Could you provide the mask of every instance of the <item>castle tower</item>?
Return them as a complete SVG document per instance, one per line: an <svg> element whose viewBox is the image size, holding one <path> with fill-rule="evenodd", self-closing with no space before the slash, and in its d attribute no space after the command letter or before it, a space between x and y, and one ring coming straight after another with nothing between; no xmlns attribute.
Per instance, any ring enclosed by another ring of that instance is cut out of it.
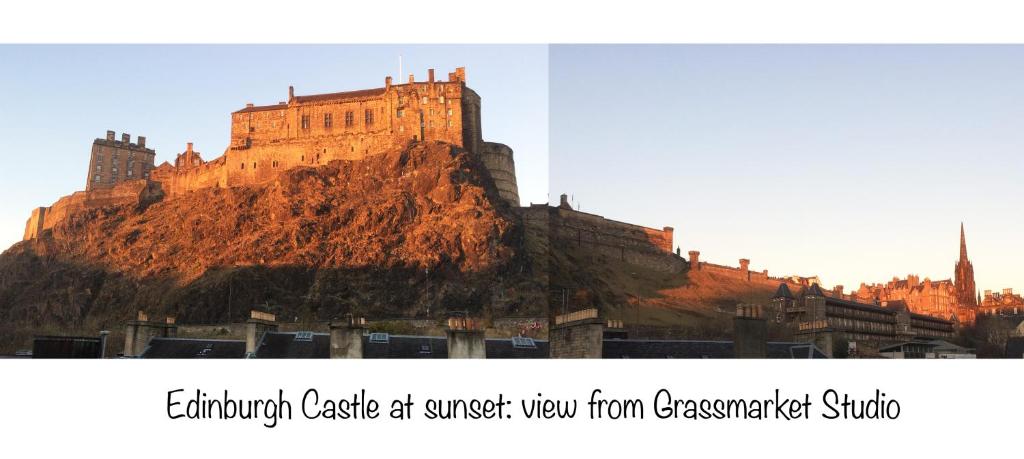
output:
<svg viewBox="0 0 1024 459"><path fill-rule="evenodd" d="M960 248L960 256L955 266L955 284L957 295L959 306L977 306L976 287L974 277L973 265L968 258L963 223L961 223Z"/></svg>

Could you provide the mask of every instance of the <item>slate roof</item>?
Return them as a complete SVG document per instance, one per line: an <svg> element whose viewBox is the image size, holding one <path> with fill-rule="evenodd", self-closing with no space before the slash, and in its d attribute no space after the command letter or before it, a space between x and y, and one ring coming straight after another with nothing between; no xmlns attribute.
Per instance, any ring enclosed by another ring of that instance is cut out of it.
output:
<svg viewBox="0 0 1024 459"><path fill-rule="evenodd" d="M345 100L377 96L385 93L385 88L381 88L369 89L350 91L299 96L295 96L295 101L299 103L322 101Z"/></svg>
<svg viewBox="0 0 1024 459"><path fill-rule="evenodd" d="M486 358L491 359L524 359L549 358L549 342L545 340L534 340L536 348L517 348L513 346L512 339L485 339Z"/></svg>
<svg viewBox="0 0 1024 459"><path fill-rule="evenodd" d="M789 299L791 300L795 298L788 287L786 283L781 283L775 294L773 299L782 298Z"/></svg>
<svg viewBox="0 0 1024 459"><path fill-rule="evenodd" d="M323 333L312 333L312 340L296 340L297 335L301 332L266 332L258 343L255 353L255 358L283 359L320 358L330 358L330 335Z"/></svg>
<svg viewBox="0 0 1024 459"><path fill-rule="evenodd" d="M617 358L639 358L643 359L664 358L711 358L715 359L734 358L734 343L730 341L665 340L604 340L602 358L610 359ZM806 343L780 342L768 342L767 347L766 357L774 359L803 358L827 358L820 350Z"/></svg>
<svg viewBox="0 0 1024 459"><path fill-rule="evenodd" d="M153 337L147 347L139 358L167 359L182 359L203 358L212 359L245 358L246 345L245 341L237 340L205 339L177 338L169 338Z"/></svg>
<svg viewBox="0 0 1024 459"><path fill-rule="evenodd" d="M818 296L822 297L826 296L821 289L817 283L813 284L812 284L806 294L809 295Z"/></svg>
<svg viewBox="0 0 1024 459"><path fill-rule="evenodd" d="M1012 337L1008 338L1005 349L1004 357L1009 358L1020 358L1024 357L1024 337Z"/></svg>
<svg viewBox="0 0 1024 459"><path fill-rule="evenodd" d="M446 337L424 336L389 335L386 343L371 343L368 336L363 336L364 358L371 359L410 359L429 358L444 359L448 358L447 341Z"/></svg>
<svg viewBox="0 0 1024 459"><path fill-rule="evenodd" d="M33 342L32 358L62 358L66 359L75 358L100 358L102 353L101 345L102 341L97 337L56 336L35 336Z"/></svg>

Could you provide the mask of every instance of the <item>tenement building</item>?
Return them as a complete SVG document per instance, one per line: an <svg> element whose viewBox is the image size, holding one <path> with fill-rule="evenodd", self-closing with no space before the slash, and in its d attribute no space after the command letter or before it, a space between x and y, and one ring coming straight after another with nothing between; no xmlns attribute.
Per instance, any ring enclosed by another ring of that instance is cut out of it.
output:
<svg viewBox="0 0 1024 459"><path fill-rule="evenodd" d="M781 283L771 302L777 316L790 326L798 339L813 343L830 356L838 354L876 355L881 347L921 339L948 339L955 335L955 322L912 312L903 301L896 301L883 305L867 304L849 300L835 293L828 294L815 284L794 295L786 283Z"/></svg>

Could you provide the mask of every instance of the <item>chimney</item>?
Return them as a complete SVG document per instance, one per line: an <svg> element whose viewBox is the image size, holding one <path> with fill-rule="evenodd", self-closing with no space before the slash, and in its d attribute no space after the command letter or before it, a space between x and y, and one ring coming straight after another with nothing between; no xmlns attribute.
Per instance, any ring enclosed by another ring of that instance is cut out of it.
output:
<svg viewBox="0 0 1024 459"><path fill-rule="evenodd" d="M415 82L414 78L414 74L409 74L408 78L408 82L409 84L413 84Z"/></svg>
<svg viewBox="0 0 1024 459"><path fill-rule="evenodd" d="M109 141L114 141L115 139L115 132L111 130L107 130L109 131L106 131L106 140Z"/></svg>
<svg viewBox="0 0 1024 459"><path fill-rule="evenodd" d="M761 305L741 304L736 307L736 315L734 319L734 352L736 358L766 358L767 352L767 322L762 316Z"/></svg>
<svg viewBox="0 0 1024 459"><path fill-rule="evenodd" d="M120 140L124 143L130 143L130 135L127 133L123 133L122 136L122 140Z"/></svg>
<svg viewBox="0 0 1024 459"><path fill-rule="evenodd" d="M433 84L435 80L434 75L434 69L430 68L432 69L428 69L428 82L432 84Z"/></svg>
<svg viewBox="0 0 1024 459"><path fill-rule="evenodd" d="M455 80L461 82L465 82L466 78L465 67L458 67L455 71Z"/></svg>
<svg viewBox="0 0 1024 459"><path fill-rule="evenodd" d="M144 136L139 136L137 141L140 148L145 148L146 142L146 137Z"/></svg>
<svg viewBox="0 0 1024 459"><path fill-rule="evenodd" d="M591 308L555 316L554 324L549 330L550 358L602 358L605 322L598 318L598 309Z"/></svg>
<svg viewBox="0 0 1024 459"><path fill-rule="evenodd" d="M462 316L454 316L448 318L447 341L448 359L482 359L486 358L485 334L481 320Z"/></svg>
<svg viewBox="0 0 1024 459"><path fill-rule="evenodd" d="M270 313L255 310L251 310L250 317L247 321L246 326L246 352L247 356L255 355L257 347L264 334L268 332L276 332L278 328L275 315Z"/></svg>
<svg viewBox="0 0 1024 459"><path fill-rule="evenodd" d="M700 251L689 251L689 265L690 269L695 271L700 269L699 260Z"/></svg>
<svg viewBox="0 0 1024 459"><path fill-rule="evenodd" d="M390 90L390 88L392 84L392 77L390 76L386 76L385 81L385 89L386 91Z"/></svg>
<svg viewBox="0 0 1024 459"><path fill-rule="evenodd" d="M288 89L288 101L291 102L294 98L294 87L290 85Z"/></svg>
<svg viewBox="0 0 1024 459"><path fill-rule="evenodd" d="M254 104L252 103L246 103L246 108L253 108L254 106Z"/></svg>
<svg viewBox="0 0 1024 459"><path fill-rule="evenodd" d="M173 317L169 317L163 322L150 321L146 312L139 310L136 319L128 321L126 326L124 356L127 357L137 357L143 353L148 345L151 338L156 337L171 338L175 337L177 328Z"/></svg>
<svg viewBox="0 0 1024 459"><path fill-rule="evenodd" d="M744 279L749 281L750 277L749 276L749 269L750 259L739 259L739 263L740 267L741 275Z"/></svg>
<svg viewBox="0 0 1024 459"><path fill-rule="evenodd" d="M193 142L188 142L187 144L186 153L192 153L193 151Z"/></svg>
<svg viewBox="0 0 1024 459"><path fill-rule="evenodd" d="M663 232L666 236L665 244L664 246L668 252L672 252L673 240L674 228L669 226L663 227Z"/></svg>
<svg viewBox="0 0 1024 459"><path fill-rule="evenodd" d="M363 342L363 333L366 327L366 322L364 318L348 315L347 319L340 323L333 322L329 324L330 332L330 358L335 359L343 358L352 359L361 359L364 357Z"/></svg>

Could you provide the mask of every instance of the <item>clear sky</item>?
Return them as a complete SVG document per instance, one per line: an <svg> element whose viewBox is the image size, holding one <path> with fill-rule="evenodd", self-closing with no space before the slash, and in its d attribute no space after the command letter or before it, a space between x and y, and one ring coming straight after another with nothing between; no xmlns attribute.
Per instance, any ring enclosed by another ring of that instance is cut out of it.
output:
<svg viewBox="0 0 1024 459"><path fill-rule="evenodd" d="M147 146L157 149L157 164L174 158L191 140L207 160L220 156L228 145L231 113L248 103L271 104L287 100L287 87L294 84L297 95L381 87L387 74L402 82L412 72L420 82L427 79L427 68L434 68L438 78L444 79L455 67L466 66L468 83L482 98L482 128L484 139L508 144L514 150L520 196L524 203L547 201L548 156L547 117L548 48L543 45L515 46L348 46L235 46L105 45L101 46L0 46L0 159L0 252L22 238L25 223L34 207L50 205L60 197L85 188L91 142L109 130L147 137ZM399 54L403 62L404 77L398 77Z"/></svg>
<svg viewBox="0 0 1024 459"><path fill-rule="evenodd" d="M842 284L848 288L914 273L934 279L951 278L959 250L959 227L963 220L979 290L1024 287L1024 46L691 46L555 46L550 49L551 194L571 193L583 210L652 227L672 226L683 253L697 249L704 260L736 266L738 258L750 258L752 267L773 274L821 275L824 285Z"/></svg>

